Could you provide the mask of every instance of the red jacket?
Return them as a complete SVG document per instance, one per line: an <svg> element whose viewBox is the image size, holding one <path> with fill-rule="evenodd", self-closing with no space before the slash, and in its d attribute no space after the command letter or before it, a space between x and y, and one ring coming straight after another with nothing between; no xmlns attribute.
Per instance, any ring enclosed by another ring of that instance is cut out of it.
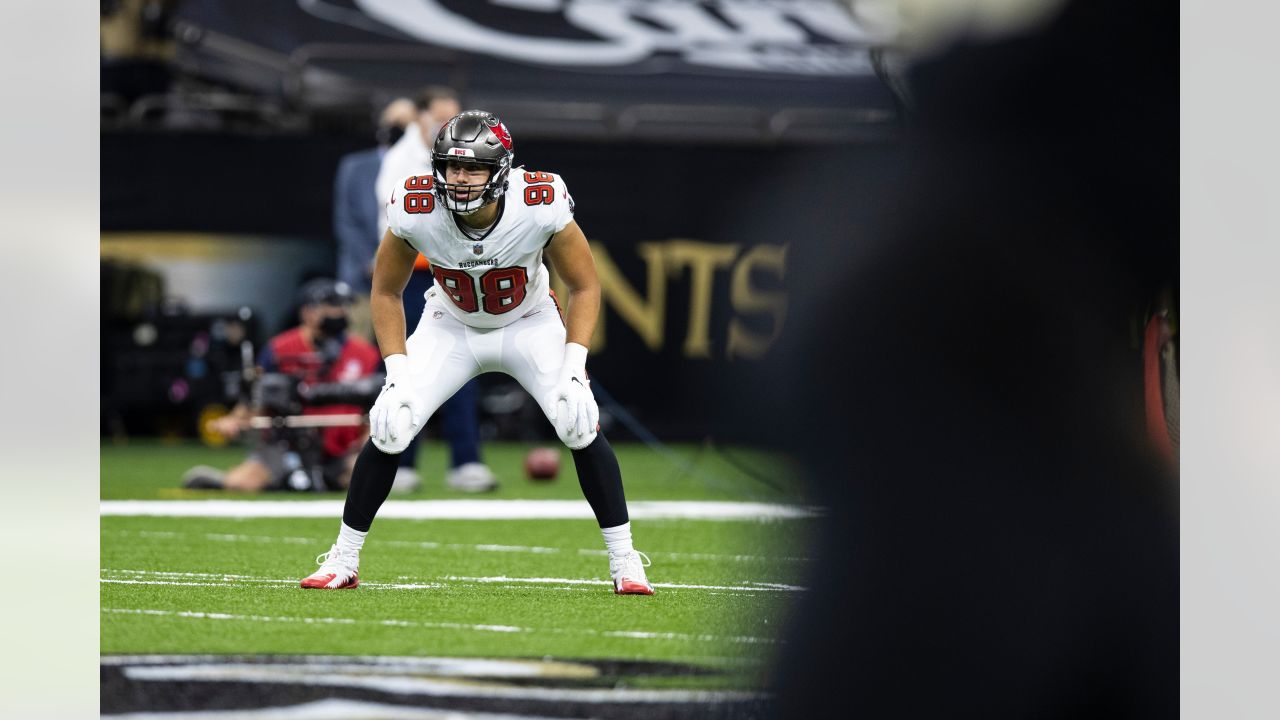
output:
<svg viewBox="0 0 1280 720"><path fill-rule="evenodd" d="M303 334L300 328L293 328L273 337L259 360L265 370L290 374L308 383L350 381L373 374L381 362L381 355L371 343L348 333L338 358L325 371L323 357ZM344 455L363 439L365 429L353 426L322 429L323 446L326 456L337 457ZM304 408L304 414L364 414L365 408L352 405L327 405Z"/></svg>

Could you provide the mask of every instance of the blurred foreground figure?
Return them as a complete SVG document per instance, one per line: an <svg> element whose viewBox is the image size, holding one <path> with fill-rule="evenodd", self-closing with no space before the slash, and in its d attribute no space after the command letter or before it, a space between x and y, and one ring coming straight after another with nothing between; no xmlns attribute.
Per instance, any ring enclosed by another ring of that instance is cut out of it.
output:
<svg viewBox="0 0 1280 720"><path fill-rule="evenodd" d="M1162 284L1177 279L1178 119L1176 8L1141 4L1072 3L1049 15L1043 26L987 41L965 40L915 65L907 77L912 106L901 159L857 171L878 176L876 186L847 179L854 161L838 158L774 179L811 190L812 215L787 231L820 242L790 244L791 315L768 374L787 383L766 411L804 465L829 516L816 541L812 575L776 664L777 717L1024 718L1175 717L1178 709L1178 556L1176 475L1144 432L1141 364L1132 320Z"/></svg>
<svg viewBox="0 0 1280 720"><path fill-rule="evenodd" d="M399 456L446 399L478 374L498 370L516 379L533 397L573 455L581 488L597 519L609 557L609 568L616 594L653 594L645 572L646 558L633 547L618 458L598 427L599 414L585 370L589 342L600 310L601 290L589 244L574 219L574 204L563 179L550 173L513 168L513 140L504 124L492 114L476 110L454 116L439 133L433 146L433 174L402 177L388 196L388 227L378 251L371 298L374 324L387 369L386 383L369 414L371 438L356 461L336 543L320 557L320 569L300 582L303 588L338 589L357 587L359 554L376 514L391 489ZM401 297L419 252L429 260L436 280L412 335L405 341L406 320ZM550 289L544 254L569 289L564 317Z"/></svg>

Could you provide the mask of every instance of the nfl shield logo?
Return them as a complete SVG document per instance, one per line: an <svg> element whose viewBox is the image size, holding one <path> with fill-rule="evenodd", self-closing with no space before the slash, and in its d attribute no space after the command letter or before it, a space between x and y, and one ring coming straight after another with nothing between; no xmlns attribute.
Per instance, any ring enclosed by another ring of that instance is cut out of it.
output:
<svg viewBox="0 0 1280 720"><path fill-rule="evenodd" d="M481 255L483 252L483 245L480 243L475 243L472 248L474 255Z"/></svg>

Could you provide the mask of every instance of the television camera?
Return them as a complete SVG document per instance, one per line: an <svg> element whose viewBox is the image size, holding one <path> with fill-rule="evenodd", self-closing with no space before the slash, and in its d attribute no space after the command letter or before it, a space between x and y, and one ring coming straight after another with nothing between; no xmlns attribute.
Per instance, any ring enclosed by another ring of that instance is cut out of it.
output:
<svg viewBox="0 0 1280 720"><path fill-rule="evenodd" d="M259 443L280 452L283 458L283 466L279 477L273 478L269 489L319 492L340 490L328 479L333 473L327 473L322 433L325 428L362 426L367 422L364 413L323 414L312 411L320 407L345 404L366 407L377 397L384 379L381 373L346 382L310 383L299 377L284 373L259 373L250 382L250 401L258 414L250 420L250 428L260 432Z"/></svg>

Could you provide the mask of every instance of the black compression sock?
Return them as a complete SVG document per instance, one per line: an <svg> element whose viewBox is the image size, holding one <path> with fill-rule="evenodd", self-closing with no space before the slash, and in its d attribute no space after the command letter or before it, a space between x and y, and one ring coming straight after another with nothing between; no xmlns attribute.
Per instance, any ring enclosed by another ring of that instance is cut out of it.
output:
<svg viewBox="0 0 1280 720"><path fill-rule="evenodd" d="M596 439L585 448L572 451L580 485L587 500L594 512L601 528L615 527L627 523L629 519L619 466L616 455L602 433L598 433Z"/></svg>
<svg viewBox="0 0 1280 720"><path fill-rule="evenodd" d="M370 441L366 442L357 459L353 469L343 514L343 521L348 527L363 532L368 531L378 510L388 496L393 485L400 455L390 455L382 452Z"/></svg>

